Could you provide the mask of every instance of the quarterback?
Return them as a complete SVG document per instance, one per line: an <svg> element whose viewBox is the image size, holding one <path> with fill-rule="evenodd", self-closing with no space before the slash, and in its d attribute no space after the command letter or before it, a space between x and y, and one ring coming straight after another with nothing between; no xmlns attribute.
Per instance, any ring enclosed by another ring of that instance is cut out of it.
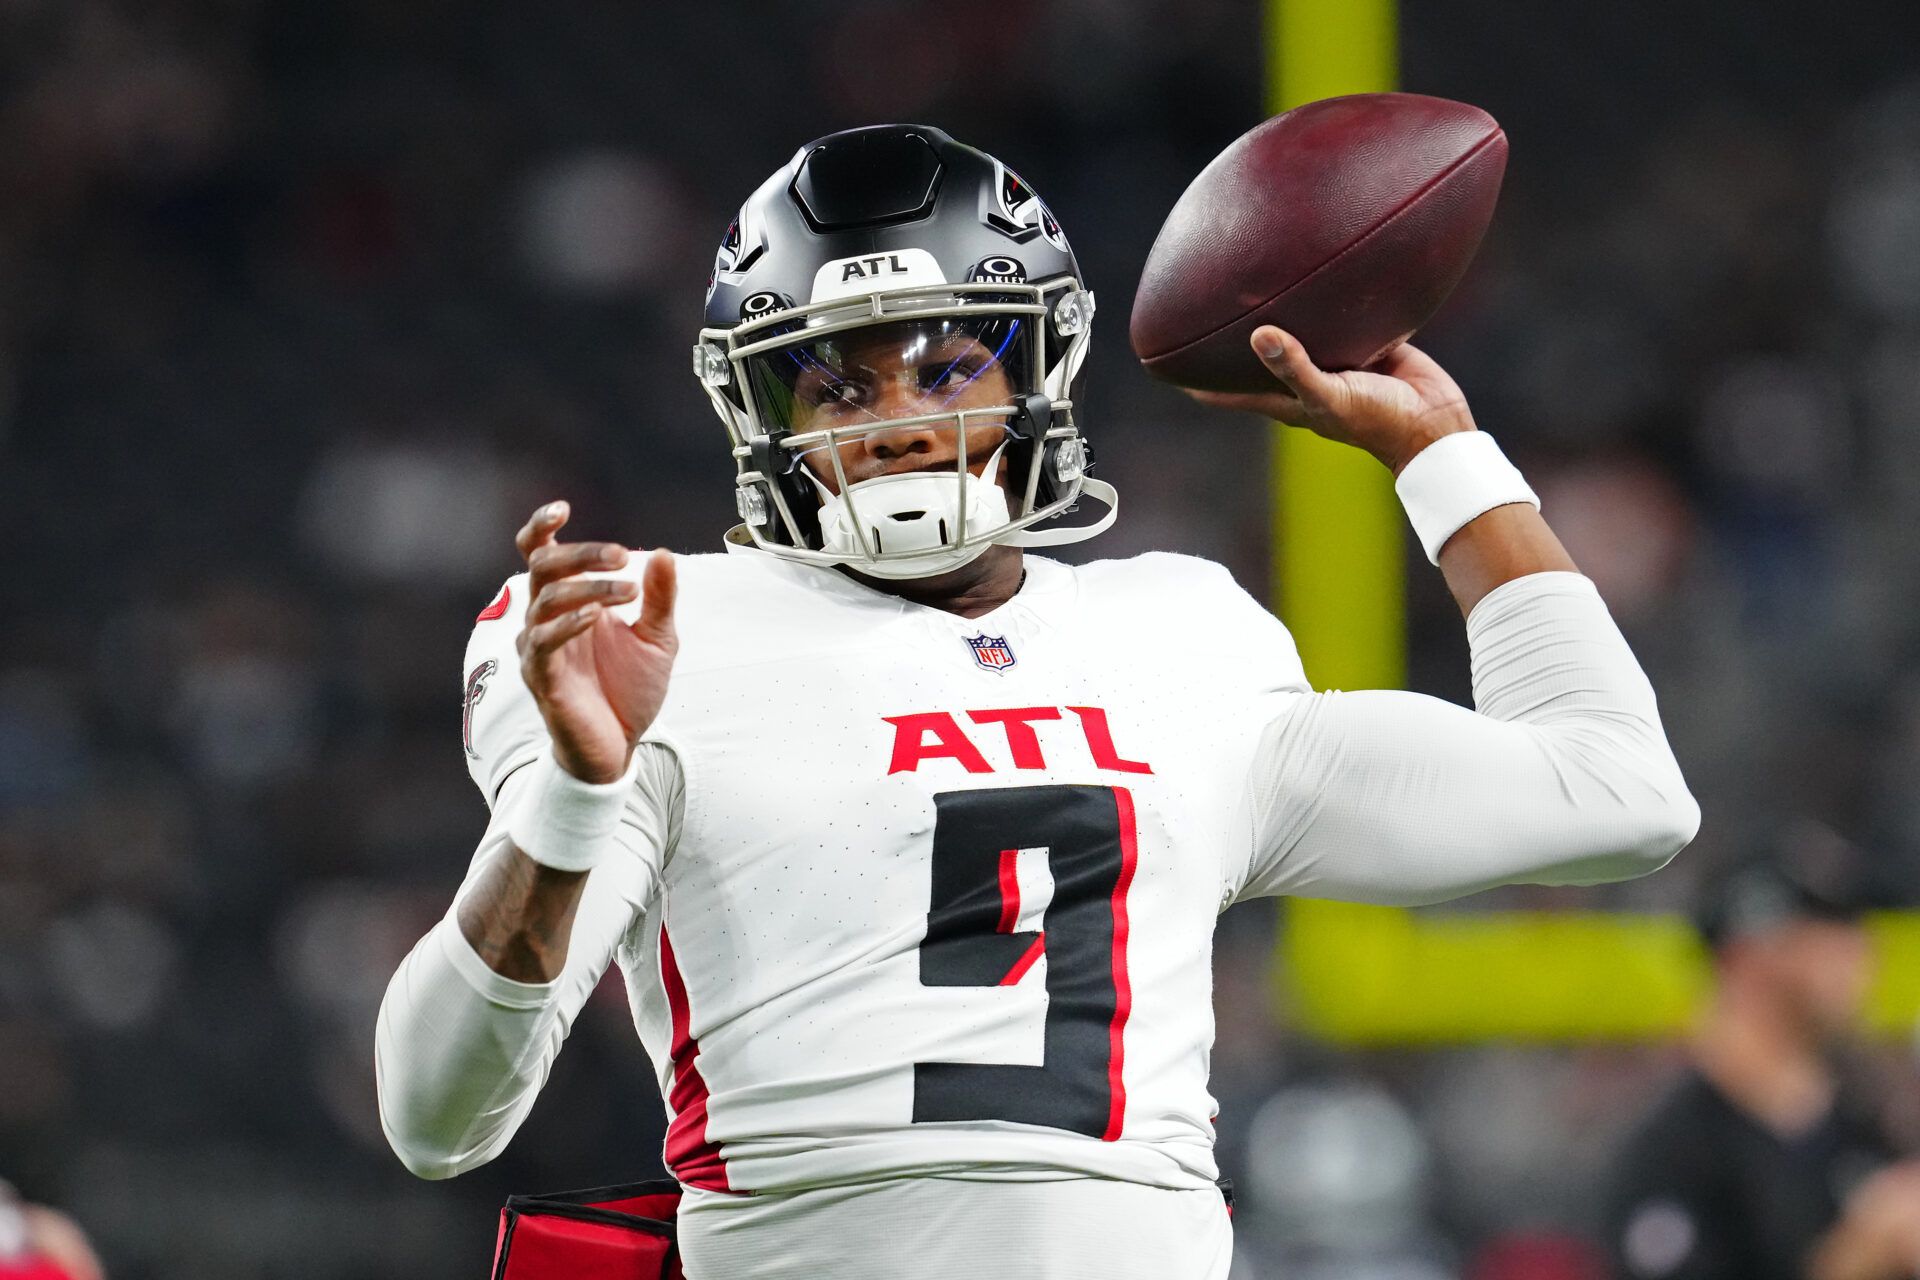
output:
<svg viewBox="0 0 1920 1280"><path fill-rule="evenodd" d="M720 554L678 556L561 539L566 503L542 506L517 536L527 566L480 616L465 659L465 755L493 817L448 913L400 966L379 1015L378 1078L384 1132L409 1170L442 1179L494 1158L524 1119L589 991L616 962L670 1115L665 1160L684 1188L678 1239L689 1277L1020 1277L1217 1280L1228 1271L1232 1237L1213 1156L1211 945L1216 916L1234 901L1285 894L1396 904L1433 903L1504 883L1591 884L1652 872L1692 838L1699 815L1667 744L1652 690L1606 610L1445 371L1410 346L1366 372L1327 373L1277 328L1252 335L1273 391L1203 400L1309 426L1390 466L1414 527L1467 617L1476 710L1404 692L1313 693L1285 628L1213 563L1171 553L1071 566L1027 551L1090 537L1112 521L1117 494L1094 477L1077 401L1095 304L1054 215L1011 169L929 127L882 125L812 142L747 200L720 247L693 363L732 443L739 523Z"/></svg>

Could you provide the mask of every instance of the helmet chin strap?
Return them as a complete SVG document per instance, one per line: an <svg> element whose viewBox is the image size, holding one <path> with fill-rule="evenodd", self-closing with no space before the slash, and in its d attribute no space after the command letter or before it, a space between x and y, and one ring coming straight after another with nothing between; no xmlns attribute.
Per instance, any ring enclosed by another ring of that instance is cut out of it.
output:
<svg viewBox="0 0 1920 1280"><path fill-rule="evenodd" d="M872 577L900 580L929 577L961 567L980 557L990 546L1051 547L1084 541L1110 528L1117 516L1117 493L1109 483L1089 477L1082 480L1080 493L1104 504L1108 512L1094 524L1064 528L1014 530L989 538L978 538L974 531L999 529L1011 521L1006 493L994 479L1005 444L1004 440L987 459L982 473L918 472L879 476L850 485L844 494L834 494L810 468L804 473L820 495L821 551L844 558L842 563ZM960 516L964 501L964 539Z"/></svg>
<svg viewBox="0 0 1920 1280"><path fill-rule="evenodd" d="M833 494L811 470L805 472L822 497L819 514L823 551L847 557L845 563L873 577L907 579L931 576L963 566L982 554L992 542L962 536L964 531L999 528L1011 519L1004 490L987 477L996 473L1005 441L988 457L981 477L966 471L954 473L914 472L879 476L850 485L844 494Z"/></svg>
<svg viewBox="0 0 1920 1280"><path fill-rule="evenodd" d="M1046 547L1072 544L1092 538L1112 526L1117 517L1118 495L1113 486L1107 482L1086 476L1081 482L1080 494L1106 505L1107 511L1099 520L1089 525L1047 529L1025 529L1014 531L995 540L998 544L1022 547Z"/></svg>

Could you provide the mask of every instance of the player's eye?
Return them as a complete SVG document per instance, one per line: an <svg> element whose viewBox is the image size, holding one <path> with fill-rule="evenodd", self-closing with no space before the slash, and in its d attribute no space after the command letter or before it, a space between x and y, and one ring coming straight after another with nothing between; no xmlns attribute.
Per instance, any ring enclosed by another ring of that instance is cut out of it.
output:
<svg viewBox="0 0 1920 1280"><path fill-rule="evenodd" d="M963 360L944 365L923 366L920 379L924 391L956 391L974 381L981 372L980 366Z"/></svg>
<svg viewBox="0 0 1920 1280"><path fill-rule="evenodd" d="M811 374L802 380L795 390L795 394L802 402L815 407L828 407L852 405L860 402L862 394L859 384L825 374Z"/></svg>
<svg viewBox="0 0 1920 1280"><path fill-rule="evenodd" d="M827 406L849 408L867 405L873 398L871 386L863 381L847 380L833 384L823 402Z"/></svg>

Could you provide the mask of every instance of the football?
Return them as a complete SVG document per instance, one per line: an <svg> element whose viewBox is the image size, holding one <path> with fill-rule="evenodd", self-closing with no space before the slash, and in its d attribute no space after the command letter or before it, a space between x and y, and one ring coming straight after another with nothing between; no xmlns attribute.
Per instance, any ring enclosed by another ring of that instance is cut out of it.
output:
<svg viewBox="0 0 1920 1280"><path fill-rule="evenodd" d="M1363 367L1411 336L1431 317L1463 275L1490 224L1506 162L1507 140L1491 115L1468 104L1415 94L1377 93L1322 99L1271 118L1236 140L1198 175L1174 206L1148 256L1134 303L1129 334L1135 354L1153 376L1190 388L1231 392L1273 389L1274 379L1249 348L1249 336L1258 325L1274 324L1297 336L1315 363L1330 370Z"/></svg>

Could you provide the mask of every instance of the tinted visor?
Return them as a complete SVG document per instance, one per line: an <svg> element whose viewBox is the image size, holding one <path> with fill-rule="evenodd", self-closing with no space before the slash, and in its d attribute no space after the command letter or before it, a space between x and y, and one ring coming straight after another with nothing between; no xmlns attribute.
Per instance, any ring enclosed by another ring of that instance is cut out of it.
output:
<svg viewBox="0 0 1920 1280"><path fill-rule="evenodd" d="M989 314L919 318L882 322L815 337L797 330L790 343L749 356L744 362L749 393L762 428L800 433L851 428L902 418L1010 406L1015 395L1032 389L1034 357L1030 317Z"/></svg>

